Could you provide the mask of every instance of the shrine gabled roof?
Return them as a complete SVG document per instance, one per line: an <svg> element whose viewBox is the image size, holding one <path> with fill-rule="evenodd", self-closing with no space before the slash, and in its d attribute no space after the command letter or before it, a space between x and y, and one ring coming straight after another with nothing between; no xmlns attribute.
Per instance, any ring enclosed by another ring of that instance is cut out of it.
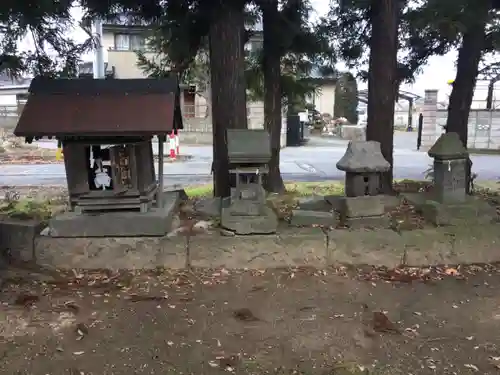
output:
<svg viewBox="0 0 500 375"><path fill-rule="evenodd" d="M182 129L182 118L180 105L178 80L174 78L156 79L59 79L35 78L30 85L28 98L15 130L14 135L28 137L59 136L123 136L168 134L174 129Z"/></svg>

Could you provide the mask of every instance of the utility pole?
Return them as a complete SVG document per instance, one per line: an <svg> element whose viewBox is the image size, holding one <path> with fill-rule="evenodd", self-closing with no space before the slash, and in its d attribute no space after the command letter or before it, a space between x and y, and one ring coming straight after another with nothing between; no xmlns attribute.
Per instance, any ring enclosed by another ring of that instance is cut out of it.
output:
<svg viewBox="0 0 500 375"><path fill-rule="evenodd" d="M101 79L105 78L104 59L104 54L102 42L103 31L102 28L102 19L95 18L93 22L93 27L96 39L97 44L94 56L93 67L93 73L94 79Z"/></svg>

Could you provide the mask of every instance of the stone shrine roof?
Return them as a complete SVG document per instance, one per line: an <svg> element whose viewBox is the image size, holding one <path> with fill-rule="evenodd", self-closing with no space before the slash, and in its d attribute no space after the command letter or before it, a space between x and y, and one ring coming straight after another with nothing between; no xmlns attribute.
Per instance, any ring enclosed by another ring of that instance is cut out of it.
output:
<svg viewBox="0 0 500 375"><path fill-rule="evenodd" d="M440 159L462 159L468 157L468 151L463 145L459 137L458 133L452 132L442 134L430 149L429 148L428 154L430 157Z"/></svg>
<svg viewBox="0 0 500 375"><path fill-rule="evenodd" d="M267 130L253 129L227 129L226 132L227 138L228 158L230 164L267 164L271 158L270 136Z"/></svg>
<svg viewBox="0 0 500 375"><path fill-rule="evenodd" d="M30 85L28 99L15 130L14 135L30 138L61 136L127 136L168 134L174 129L182 129L182 119L179 95L179 86L176 78L156 79L61 79L35 78Z"/></svg>
<svg viewBox="0 0 500 375"><path fill-rule="evenodd" d="M355 173L384 172L390 169L390 163L386 161L381 152L380 143L375 141L350 141L344 155L337 163L336 165L338 169L347 172Z"/></svg>

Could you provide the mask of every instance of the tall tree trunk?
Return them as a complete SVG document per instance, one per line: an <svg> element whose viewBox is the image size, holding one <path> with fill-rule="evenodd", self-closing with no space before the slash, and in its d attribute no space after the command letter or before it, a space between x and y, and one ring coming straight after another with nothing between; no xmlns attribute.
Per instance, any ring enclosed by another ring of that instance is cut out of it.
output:
<svg viewBox="0 0 500 375"><path fill-rule="evenodd" d="M383 193L391 193L393 176L393 142L394 110L397 91L397 39L399 16L399 0L372 0L371 12L372 32L370 43L369 73L368 82L368 110L366 136L368 140L380 142L383 156L391 165L390 170L382 175L381 182L381 189Z"/></svg>
<svg viewBox="0 0 500 375"><path fill-rule="evenodd" d="M462 43L459 49L457 64L457 71L449 101L447 122L446 123L446 132L457 132L465 148L467 148L468 138L468 120L472 102L478 71L483 49L485 44L486 28L490 3L488 0L477 0L474 3L474 9L469 9L471 20L476 21L469 25L462 38ZM469 182L471 174L471 163L469 158L469 161L466 176ZM470 193L470 184L468 182L466 190Z"/></svg>
<svg viewBox="0 0 500 375"><path fill-rule="evenodd" d="M217 9L213 10L214 18L210 26L209 41L210 59L213 138L213 153L214 197L225 197L230 196L229 169L226 133L226 129L247 129L246 93L244 47L242 42L244 31L244 2L237 0L230 2L221 2Z"/></svg>
<svg viewBox="0 0 500 375"><path fill-rule="evenodd" d="M278 0L263 0L261 8L263 13L263 49L264 101L264 119L265 127L270 134L271 152L271 159L269 163L269 173L265 181L265 189L270 192L281 193L285 191L284 185L280 170L281 130L282 111L281 98L281 54L278 4Z"/></svg>

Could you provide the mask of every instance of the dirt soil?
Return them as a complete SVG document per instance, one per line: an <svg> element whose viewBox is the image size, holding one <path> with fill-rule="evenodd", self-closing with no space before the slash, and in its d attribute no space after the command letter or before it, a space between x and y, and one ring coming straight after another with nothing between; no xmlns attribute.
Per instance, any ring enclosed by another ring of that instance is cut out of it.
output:
<svg viewBox="0 0 500 375"><path fill-rule="evenodd" d="M59 375L66 374L219 374L226 373L249 374L405 374L498 374L500 363L500 271L489 266L460 269L385 271L368 268L353 270L340 268L321 271L311 269L252 271L203 270L173 273L163 270L148 274L63 274L23 268L11 268L3 272L0 311L0 371L5 374Z"/></svg>

